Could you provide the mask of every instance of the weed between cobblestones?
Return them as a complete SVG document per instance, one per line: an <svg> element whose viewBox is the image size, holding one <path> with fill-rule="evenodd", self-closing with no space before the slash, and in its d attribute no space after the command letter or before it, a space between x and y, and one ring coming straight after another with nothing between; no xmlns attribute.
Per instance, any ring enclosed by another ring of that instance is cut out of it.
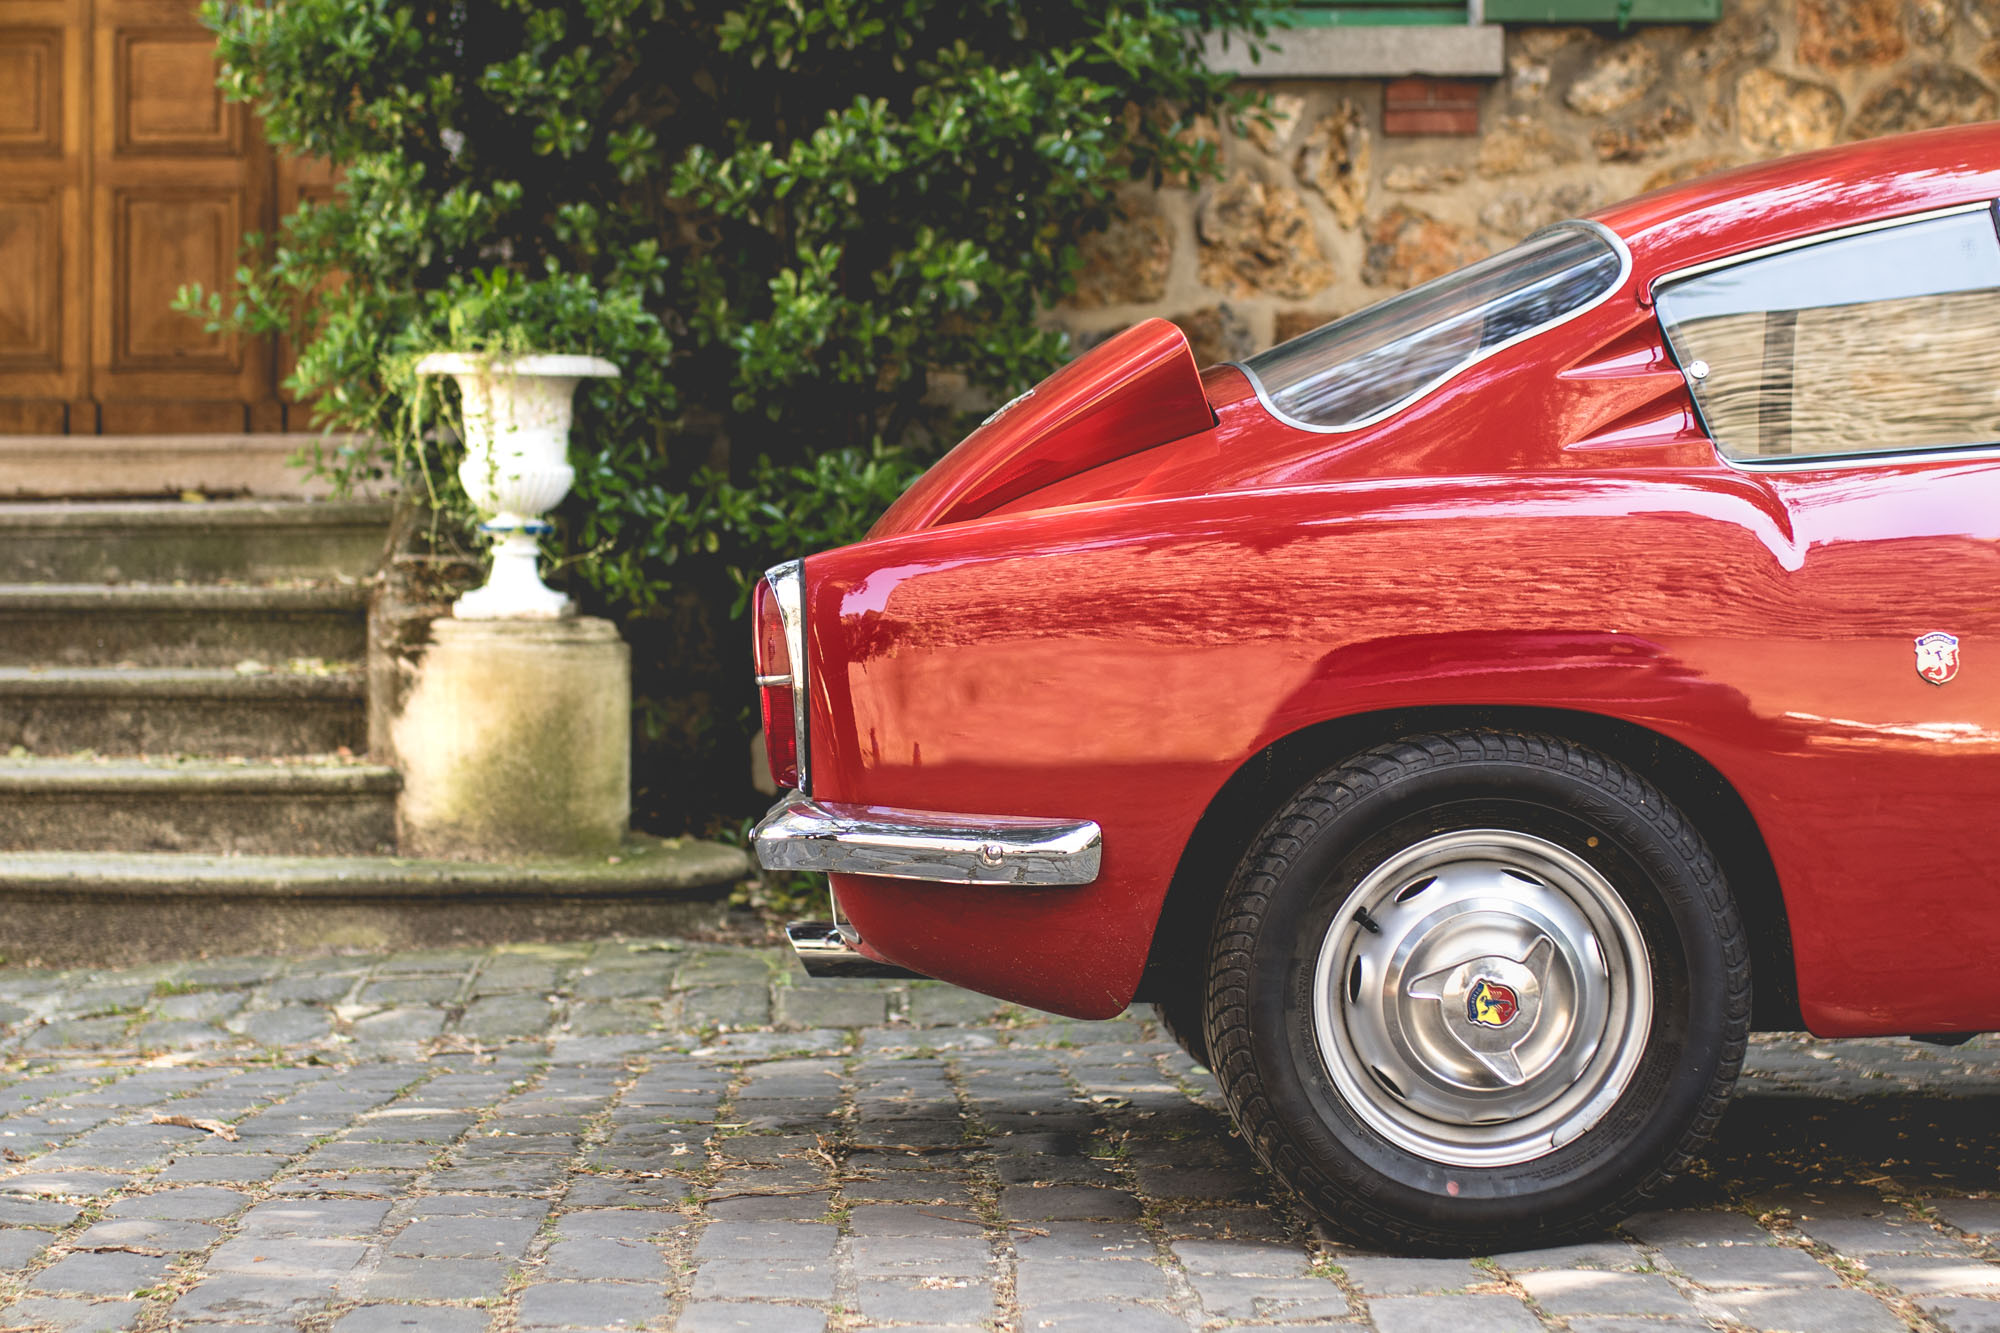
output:
<svg viewBox="0 0 2000 1333"><path fill-rule="evenodd" d="M1942 1333L1938 1326L1916 1304L1894 1288L1873 1278L1864 1265L1795 1230L1788 1209L1761 1215L1757 1220L1769 1230L1780 1244L1811 1256L1837 1274L1844 1289L1863 1291L1885 1302L1891 1311L1914 1333ZM1885 1194L1884 1202L1896 1202Z"/></svg>
<svg viewBox="0 0 2000 1333"><path fill-rule="evenodd" d="M1001 1185L989 1146L994 1132L984 1121L967 1087L958 1060L938 1056L938 1062L959 1109L960 1144L966 1151L966 1195L986 1241L988 1273L992 1281L998 1321L1007 1329L1020 1329L1023 1321L1019 1305L1016 1272L1018 1257L1010 1227L999 1206Z"/></svg>
<svg viewBox="0 0 2000 1333"><path fill-rule="evenodd" d="M697 1267L694 1255L712 1220L705 1209L718 1193L716 1187L730 1164L721 1150L731 1136L725 1126L736 1128L735 1099L747 1081L748 1064L739 1064L716 1105L714 1131L702 1142L705 1149L703 1161L691 1178L700 1191L695 1201L683 1205L683 1212L692 1220L681 1238L682 1242L672 1264L674 1279L668 1296L677 1319L691 1299ZM711 1036L703 1039L704 1046L715 1039Z"/></svg>
<svg viewBox="0 0 2000 1333"><path fill-rule="evenodd" d="M559 1220L556 1208L552 1207L540 1221L521 1256L508 1266L500 1296L487 1307L495 1310L499 1322L491 1327L501 1333L512 1333L517 1324L515 1313L520 1294L526 1289L557 1235ZM497 1103L466 1129L461 1141L469 1141L481 1125L490 1123L497 1115ZM579 1136L579 1146L570 1159L570 1167L575 1170L588 1155L588 1133ZM521 1090L540 1089L548 1071L545 1064L540 1069L534 1082ZM607 1119L617 1098L615 1093L600 1114ZM618 1085L619 1092L630 1085L629 1078Z"/></svg>
<svg viewBox="0 0 2000 1333"><path fill-rule="evenodd" d="M1482 1256L1471 1260L1472 1267L1487 1274L1488 1280L1464 1288L1467 1295L1490 1294L1511 1296L1521 1302L1532 1316L1546 1325L1555 1323L1554 1318L1521 1282L1503 1269L1493 1259Z"/></svg>
<svg viewBox="0 0 2000 1333"><path fill-rule="evenodd" d="M1093 1108L1093 1117L1099 1124L1093 1135L1104 1149L1092 1159L1109 1163L1117 1177L1140 1204L1139 1224L1154 1248L1153 1262L1165 1272L1169 1295L1164 1307L1167 1312L1181 1315L1197 1325L1203 1321L1199 1298L1172 1253L1156 1200L1146 1198L1130 1159L1129 1130L1120 1133L1102 1119L1101 1108L1130 1103L1128 1099L1092 1092L1077 1078L1073 1066L1063 1070L1078 1101Z"/></svg>
<svg viewBox="0 0 2000 1333"><path fill-rule="evenodd" d="M846 1166L854 1142L852 1128L856 1116L855 1077L861 1063L856 1055L843 1059L840 1098L832 1114L835 1126L832 1136L815 1134L815 1147L809 1155L826 1171L829 1193L823 1219L837 1229L834 1256L834 1285L828 1320L829 1327L846 1328L849 1314L860 1310L860 1293L851 1262L845 1262L853 1237L852 1208L845 1196L845 1186L852 1178Z"/></svg>

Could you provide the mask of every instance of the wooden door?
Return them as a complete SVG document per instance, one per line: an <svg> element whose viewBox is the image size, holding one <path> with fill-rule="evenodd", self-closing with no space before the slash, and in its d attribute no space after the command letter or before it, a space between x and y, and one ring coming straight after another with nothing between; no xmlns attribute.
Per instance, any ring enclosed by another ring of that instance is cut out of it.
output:
<svg viewBox="0 0 2000 1333"><path fill-rule="evenodd" d="M170 308L176 293L188 281L227 293L244 232L270 229L273 198L272 167L244 106L226 102L217 87L212 35L195 21L189 0L93 0L94 95L92 211L92 395L99 409L98 429L107 434L280 430L284 419L274 391L272 353L267 341L205 333L198 322Z"/></svg>
<svg viewBox="0 0 2000 1333"><path fill-rule="evenodd" d="M270 230L276 217L276 170L251 117L217 90L213 36L196 21L193 0L8 0L0 10L0 431L16 433L203 434L283 430L285 423L269 341L211 334L170 306L178 289L191 281L227 294L244 233Z"/></svg>
<svg viewBox="0 0 2000 1333"><path fill-rule="evenodd" d="M83 0L12 0L0 9L0 433L57 433L66 430L70 407L88 399L88 251L78 243L86 233L87 43Z"/></svg>

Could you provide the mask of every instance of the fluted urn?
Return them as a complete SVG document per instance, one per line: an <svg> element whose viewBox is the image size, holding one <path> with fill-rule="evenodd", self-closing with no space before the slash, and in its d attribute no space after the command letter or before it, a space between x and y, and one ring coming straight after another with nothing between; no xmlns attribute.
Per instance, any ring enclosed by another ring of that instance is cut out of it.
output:
<svg viewBox="0 0 2000 1333"><path fill-rule="evenodd" d="M546 587L538 573L538 537L552 530L544 516L565 498L576 477L567 457L574 391L582 378L617 377L620 369L602 358L582 355L530 354L499 356L435 352L416 363L417 374L451 374L460 386L466 452L458 473L470 499L486 518L480 529L495 537L488 583L456 600L453 615L462 620L551 619L572 615L571 599Z"/></svg>

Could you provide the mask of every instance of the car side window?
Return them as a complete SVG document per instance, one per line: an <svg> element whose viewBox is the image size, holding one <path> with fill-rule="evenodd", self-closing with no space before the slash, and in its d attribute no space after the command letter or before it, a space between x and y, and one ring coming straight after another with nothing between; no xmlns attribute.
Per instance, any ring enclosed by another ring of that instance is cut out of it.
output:
<svg viewBox="0 0 2000 1333"><path fill-rule="evenodd" d="M1728 459L1753 461L1947 448L2000 442L2000 244L1992 211L1981 208L1821 241L1672 282L1655 292L1661 321L1708 432Z"/></svg>

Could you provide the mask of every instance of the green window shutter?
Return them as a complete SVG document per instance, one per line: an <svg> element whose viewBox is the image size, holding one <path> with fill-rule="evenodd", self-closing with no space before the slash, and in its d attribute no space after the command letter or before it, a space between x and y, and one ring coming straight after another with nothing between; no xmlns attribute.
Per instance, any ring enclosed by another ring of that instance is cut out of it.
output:
<svg viewBox="0 0 2000 1333"><path fill-rule="evenodd" d="M1634 22L1684 23L1718 21L1721 16L1722 0L1484 0L1484 16L1487 21L1517 23L1616 23L1621 27Z"/></svg>
<svg viewBox="0 0 2000 1333"><path fill-rule="evenodd" d="M1345 26L1386 26L1465 25L1469 21L1467 0L1441 0L1437 3L1426 3L1422 0L1296 0L1285 12L1283 21L1296 28L1315 28Z"/></svg>

